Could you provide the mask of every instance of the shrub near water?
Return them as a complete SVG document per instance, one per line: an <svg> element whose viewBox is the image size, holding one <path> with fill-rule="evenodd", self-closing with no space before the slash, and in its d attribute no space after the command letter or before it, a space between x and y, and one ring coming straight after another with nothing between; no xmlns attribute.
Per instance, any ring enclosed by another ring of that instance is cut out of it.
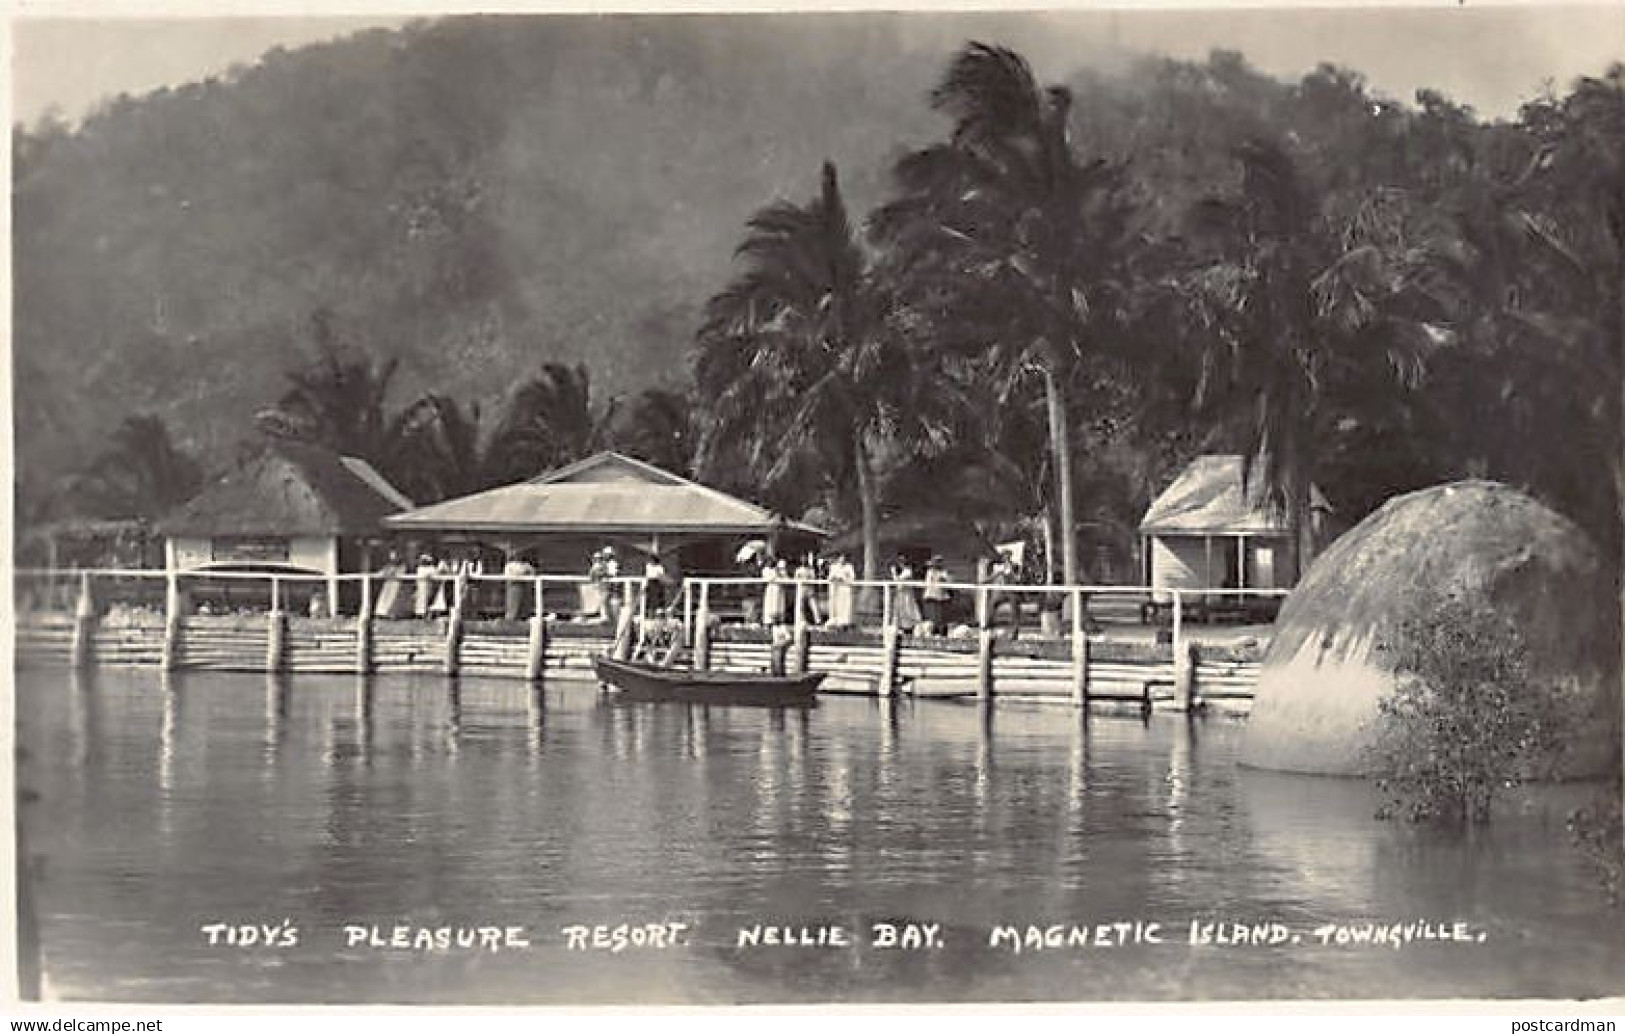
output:
<svg viewBox="0 0 1625 1034"><path fill-rule="evenodd" d="M1573 723L1561 688L1538 684L1530 665L1526 641L1514 622L1484 601L1456 593L1425 609L1412 606L1384 647L1391 651L1398 678L1397 690L1378 704L1383 726L1372 748L1372 771L1386 800L1378 814L1385 818L1401 813L1412 820L1483 821L1498 793L1532 779L1548 778L1554 771Z"/></svg>

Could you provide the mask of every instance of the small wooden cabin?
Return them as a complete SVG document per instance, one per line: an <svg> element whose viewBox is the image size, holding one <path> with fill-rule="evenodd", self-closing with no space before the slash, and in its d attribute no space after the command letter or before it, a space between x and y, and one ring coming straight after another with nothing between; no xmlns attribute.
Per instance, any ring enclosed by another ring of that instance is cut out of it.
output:
<svg viewBox="0 0 1625 1034"><path fill-rule="evenodd" d="M1140 525L1145 584L1155 589L1289 589L1298 579L1292 568L1291 533L1286 516L1267 503L1261 473L1255 468L1251 484L1243 485L1243 457L1236 455L1204 455L1193 460L1165 491L1154 500ZM1311 489L1312 508L1318 528L1330 509L1317 487Z"/></svg>

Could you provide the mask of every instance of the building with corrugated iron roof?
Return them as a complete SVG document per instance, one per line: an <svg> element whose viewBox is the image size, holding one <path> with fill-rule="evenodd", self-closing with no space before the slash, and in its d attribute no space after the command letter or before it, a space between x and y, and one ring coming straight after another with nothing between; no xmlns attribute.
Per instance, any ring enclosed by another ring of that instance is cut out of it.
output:
<svg viewBox="0 0 1625 1034"><path fill-rule="evenodd" d="M1139 528L1146 584L1156 589L1262 589L1291 588L1298 574L1292 570L1291 530L1286 515L1270 505L1260 471L1256 467L1249 484L1244 477L1244 461L1241 455L1206 455L1195 458L1151 504ZM1311 507L1319 524L1331 509L1317 487L1311 489Z"/></svg>
<svg viewBox="0 0 1625 1034"><path fill-rule="evenodd" d="M397 532L495 544L510 553L524 552L534 557L542 570L579 573L594 549L613 546L673 559L683 552L685 569L726 566L739 539L779 539L785 552L823 537L822 529L787 519L764 508L622 454L605 451L529 480L391 515L384 522Z"/></svg>

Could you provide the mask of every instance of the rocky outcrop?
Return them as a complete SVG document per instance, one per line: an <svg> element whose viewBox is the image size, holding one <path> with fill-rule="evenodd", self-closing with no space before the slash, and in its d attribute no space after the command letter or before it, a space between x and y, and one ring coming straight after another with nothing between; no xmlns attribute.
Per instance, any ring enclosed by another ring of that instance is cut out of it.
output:
<svg viewBox="0 0 1625 1034"><path fill-rule="evenodd" d="M1472 591L1514 621L1527 643L1532 674L1529 691L1574 693L1583 730L1564 757L1563 772L1575 776L1599 773L1619 748L1619 632L1614 580L1588 539L1574 524L1523 493L1495 482L1469 481L1435 487L1393 499L1337 541L1315 561L1281 611L1262 669L1243 750L1243 762L1252 767L1319 774L1360 775L1380 719L1377 703L1397 685L1385 646L1407 606L1422 606L1453 592Z"/></svg>

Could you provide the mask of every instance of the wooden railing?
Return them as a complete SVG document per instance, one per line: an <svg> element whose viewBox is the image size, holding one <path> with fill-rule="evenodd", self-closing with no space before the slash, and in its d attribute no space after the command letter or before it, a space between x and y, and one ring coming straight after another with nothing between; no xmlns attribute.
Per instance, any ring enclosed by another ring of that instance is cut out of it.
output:
<svg viewBox="0 0 1625 1034"><path fill-rule="evenodd" d="M560 620L596 620L607 625L608 649L624 657L640 634L657 624L677 628L697 667L710 667L718 638L732 638L731 653L750 652L728 628L765 627L770 665L807 670L815 640L826 645L844 634L879 647L873 678L882 693L901 683L901 645L916 653L935 651L946 668L961 663L974 673L978 696L992 697L996 654L1012 660L1010 642L1020 636L1068 655L1071 692L1080 702L1088 697L1091 671L1109 670L1116 661L1091 659L1091 641L1111 625L1154 622L1170 648L1175 705L1189 705L1199 659L1189 629L1191 617L1232 616L1271 618L1285 590L1157 589L1135 586L1058 586L948 582L934 585L947 592L954 618L935 628L903 627L905 615L923 606L924 581L688 577L674 594L666 585L658 616L646 580L633 576L596 580L580 575L507 575L466 572L311 573L89 569L71 571L23 569L15 575L20 606L74 614L71 654L75 664L92 657L99 617L123 608L163 615L162 664L179 665L186 625L208 615L264 615L265 668L282 671L289 655L288 614L337 619L329 637L353 635L354 671L371 671L376 653L372 623L382 617L434 619L433 628L418 626L446 674L458 673L464 653L492 649L487 633L469 652L462 647L469 624L485 618L525 619L525 675L539 678ZM852 593L852 624L830 625L829 603L833 592ZM394 584L395 605L385 614L386 586ZM955 647L953 640L974 640L976 663L969 665L969 641ZM769 614L768 596L782 604Z"/></svg>

